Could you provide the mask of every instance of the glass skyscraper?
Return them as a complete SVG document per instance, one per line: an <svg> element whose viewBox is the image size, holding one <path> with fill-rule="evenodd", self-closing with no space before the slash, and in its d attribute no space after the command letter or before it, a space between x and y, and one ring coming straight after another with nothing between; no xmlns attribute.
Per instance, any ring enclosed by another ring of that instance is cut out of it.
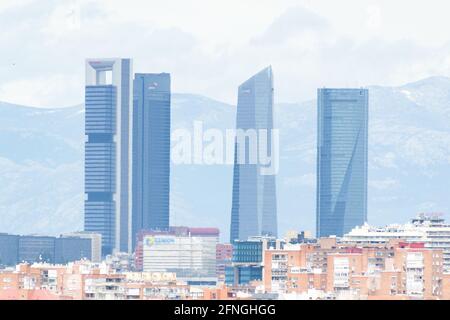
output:
<svg viewBox="0 0 450 320"><path fill-rule="evenodd" d="M235 150L235 157L233 181L231 224L230 233L230 241L245 240L252 236L264 235L277 236L277 215L276 192L275 175L261 175L262 164L254 163L250 161L252 151L250 145L251 133L243 140L236 137ZM263 129L267 130L267 148L270 153L272 148L271 131L273 127L273 76L271 67L267 67L242 84L238 89L238 99L236 123L237 130L247 131ZM245 161L237 155L241 153L240 149L245 151Z"/></svg>
<svg viewBox="0 0 450 320"><path fill-rule="evenodd" d="M170 141L171 119L171 83L170 74L162 73L160 74L136 74L134 81L133 140L133 239L133 248L140 230L168 230L169 224L170 163Z"/></svg>
<svg viewBox="0 0 450 320"><path fill-rule="evenodd" d="M85 132L86 136L85 153L85 231L98 233L102 235L102 252L106 255L114 251L131 252L131 168L130 164L131 154L131 137L130 133L132 117L132 63L130 59L88 59L86 62L85 113Z"/></svg>
<svg viewBox="0 0 450 320"><path fill-rule="evenodd" d="M318 134L317 157L317 237L338 236L343 236L356 226L364 224L367 220L368 151L368 99L369 93L367 89L318 89Z"/></svg>

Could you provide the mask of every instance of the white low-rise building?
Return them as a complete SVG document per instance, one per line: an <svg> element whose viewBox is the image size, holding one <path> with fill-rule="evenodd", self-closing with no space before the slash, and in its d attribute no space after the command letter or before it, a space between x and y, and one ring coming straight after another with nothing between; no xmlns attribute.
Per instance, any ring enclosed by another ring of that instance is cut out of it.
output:
<svg viewBox="0 0 450 320"><path fill-rule="evenodd" d="M177 279L193 284L213 284L217 282L216 271L216 248L219 238L219 230L211 232L212 229L205 229L209 232L203 232L199 227L192 232L185 234L162 234L146 235L143 240L143 272L172 272L176 274Z"/></svg>
<svg viewBox="0 0 450 320"><path fill-rule="evenodd" d="M383 227L374 227L367 224L355 228L350 232L341 238L341 242L361 245L368 244L377 244L386 243L392 239L397 239L409 242L417 242L424 243L426 248L442 249L444 258L444 272L450 272L450 224L446 223L441 214L420 214L419 216L411 220L411 222L403 225L390 225Z"/></svg>

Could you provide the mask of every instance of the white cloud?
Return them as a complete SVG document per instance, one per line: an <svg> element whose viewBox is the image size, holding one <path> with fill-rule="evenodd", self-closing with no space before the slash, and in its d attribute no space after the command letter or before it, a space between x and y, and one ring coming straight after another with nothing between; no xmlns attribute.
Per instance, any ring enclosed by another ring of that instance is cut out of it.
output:
<svg viewBox="0 0 450 320"><path fill-rule="evenodd" d="M280 16L273 21L271 25L267 28L263 34L252 39L251 43L259 45L270 45L279 44L293 37L305 34L309 32L320 32L326 30L329 26L327 20L311 11L303 7L293 7L288 9Z"/></svg>
<svg viewBox="0 0 450 320"><path fill-rule="evenodd" d="M47 22L42 29L42 32L52 36L62 37L68 33L77 31L81 30L81 6L79 1L68 1L59 6L54 9L48 18Z"/></svg>
<svg viewBox="0 0 450 320"><path fill-rule="evenodd" d="M381 9L379 6L375 5L369 5L367 9L367 27L372 30L376 31L380 29L382 24L382 14Z"/></svg>
<svg viewBox="0 0 450 320"><path fill-rule="evenodd" d="M437 11L431 4L408 3L408 15L399 15L402 1L381 1L375 6L372 1L348 0L348 7L334 1L255 0L218 2L194 0L148 1L141 0L119 1L74 0L68 1L41 0L26 1L27 5L18 7L11 3L0 6L0 42L9 44L0 51L0 76L1 100L5 97L14 102L27 101L34 105L47 104L66 105L80 103L83 99L82 83L85 57L104 56L121 56L135 58L135 71L148 72L171 71L174 91L199 93L235 104L236 87L251 75L269 64L274 66L277 101L298 101L313 98L317 87L328 86L360 86L372 84L394 85L437 74L450 75L450 38L440 31L449 28L447 16L442 14L448 2L430 0L444 7ZM69 82L67 86L55 83L54 96L44 89L39 91L24 83L43 79L49 85L58 76L62 84ZM414 18L426 7L435 13L435 18L426 18L427 24ZM32 88L30 93L19 92L18 87ZM80 79L80 85L73 85L72 79Z"/></svg>
<svg viewBox="0 0 450 320"><path fill-rule="evenodd" d="M83 85L83 78L68 75L56 74L45 77L39 77L12 81L0 85L0 100L2 101L15 103L20 105L42 107L50 106L57 107L63 107L68 106L67 101L74 102L79 100L79 95L72 93L82 91ZM69 93L73 96L68 96Z"/></svg>
<svg viewBox="0 0 450 320"><path fill-rule="evenodd" d="M36 0L2 0L0 3L0 13L3 11L13 8L23 7L24 6Z"/></svg>

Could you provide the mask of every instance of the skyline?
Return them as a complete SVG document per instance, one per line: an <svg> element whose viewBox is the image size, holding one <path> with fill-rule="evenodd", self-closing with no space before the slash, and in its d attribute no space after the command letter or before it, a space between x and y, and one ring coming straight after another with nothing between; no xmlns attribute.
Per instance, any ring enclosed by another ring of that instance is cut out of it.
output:
<svg viewBox="0 0 450 320"><path fill-rule="evenodd" d="M127 47L127 55L121 55L135 57L135 53L147 52L133 45L135 39L130 30L137 30L142 31L143 38L155 45L159 45L158 39L148 38L148 34L168 40L177 39L170 33L159 32L168 29L181 31L192 36L197 46L210 48L210 53L221 40L228 42L229 47L236 50L228 58L240 66L238 72L233 75L237 79L243 74L247 78L247 68L253 73L258 67L259 63L270 64L273 53L283 53L290 52L292 56L299 57L306 64L311 62L310 58L302 56L299 52L286 50L291 43L299 41L304 46L306 51L315 49L320 57L326 48L330 50L330 56L336 54L336 58L344 64L350 60L355 63L356 68L359 64L361 59L365 59L369 62L373 62L372 58L376 55L379 59L380 64L384 64L386 56L383 51L388 47L386 43L390 45L398 44L398 48L410 45L408 41L402 42L409 33L411 42L416 43L414 49L419 42L421 46L442 46L441 50L436 50L436 55L431 54L429 48L423 51L421 57L416 61L423 61L425 65L429 59L435 60L441 64L442 69L437 69L430 74L445 74L445 47L446 37L441 33L433 31L439 26L443 27L442 15L438 14L431 23L423 23L427 17L428 10L436 11L436 8L427 8L427 11L419 10L424 7L417 3L409 5L410 13L403 22L409 29L393 24L392 12L400 8L402 2L397 2L386 7L388 2L373 4L361 1L359 2L353 1L346 15L337 5L330 1L318 1L313 3L303 2L292 2L288 1L271 4L267 2L261 2L261 14L256 15L251 27L243 19L245 15L245 10L250 9L252 4L242 6L237 3L231 4L234 9L226 10L209 10L209 4L204 4L209 14L208 19L217 19L217 12L222 11L224 18L229 17L230 13L237 8L246 9L236 12L236 24L228 27L228 31L217 36L217 28L223 28L218 25L214 25L210 28L196 28L194 21L190 20L189 14L182 15L198 8L200 2L187 5L172 0L169 5L157 6L157 12L164 14L153 17L158 23L149 22L144 29L143 20L143 15L132 7L128 6L123 13L118 8L122 9L119 2L112 1L107 4L96 1L71 1L60 3L50 1L37 3L36 1L30 0L22 3L4 2L0 5L0 16L5 19L16 14L25 19L11 20L6 29L13 38L15 28L23 34L31 26L39 26L48 22L53 28L35 28L41 37L47 37L47 42L41 41L47 45L39 47L43 50L38 50L33 58L37 64L25 67L22 63L12 62L10 66L0 65L6 71L0 75L6 74L12 78L24 76L24 72L33 72L40 71L43 78L33 82L33 88L29 90L20 90L20 97L33 96L33 101L39 101L41 93L50 92L53 98L58 96L58 89L48 85L48 90L37 90L40 85L47 83L43 79L47 79L47 72L51 73L57 70L63 73L72 68L70 73L74 75L80 73L74 62L81 53L73 49L69 54L64 45L71 43L84 50L87 56L95 56L86 51L99 49L92 41L102 36L105 42L118 43L104 35L106 21L117 34L119 40L126 33L131 35L123 47L106 45L102 49L116 52L107 53L107 56L120 56L117 51ZM447 202L433 197L418 199L414 206L410 206L407 196L404 191L408 189L405 175L411 175L413 168L404 168L402 160L413 162L427 179L427 190L431 189L432 179L439 181L438 177L432 177L441 174L443 169L431 166L446 164L447 155L445 150L448 127L440 123L439 128L431 126L425 128L414 124L403 122L403 127L398 129L390 124L391 128L381 128L379 123L374 124L374 129L381 134L374 136L376 150L373 159L369 165L378 170L384 172L373 179L369 180L369 187L376 192L375 201L369 207L377 209L373 215L377 221L387 221L392 222L392 217L399 211L407 211L411 214L420 211L448 211ZM397 82L398 84L411 83L400 87L387 87L383 88L373 87L374 90L383 90L383 99L390 100L390 90L396 99L400 99L404 109L409 108L413 111L423 107L423 112L433 112L445 114L446 102L444 95L439 95L441 89L445 91L445 78L428 79L424 81L426 88L421 89L416 92L414 87L419 85L413 82L418 77L423 78L425 74L418 76L406 76L407 80ZM202 75L202 68L207 67L222 77L207 77L208 82L214 83L223 77L223 70L228 73L229 64L223 63L219 60L204 59L204 65L195 60L188 67L195 66L200 72L191 72L188 81L180 80L180 65L186 66L187 59L191 58L188 50L182 52L187 54L180 60L171 52L179 42L165 41L172 44L155 51L143 57L136 59L138 64L143 64L157 62L140 70L156 72L161 71L174 72L175 88L179 84L185 84L194 85ZM280 101L295 100L302 95L300 91L304 88L305 82L315 81L307 69L301 68L296 64L292 64L292 70L296 73L295 77L285 77L285 70L277 68L277 93L295 87L296 93L292 99L276 97L279 105L284 105ZM212 97L217 100L208 100L211 105L219 105L220 101L228 101L227 105L223 104L218 108L235 106L235 98L233 86L240 82L232 81L224 82L221 88L221 92L234 97L222 99L215 97L215 90L211 90L203 84L201 90L190 90L184 92L194 92L202 96L192 96L192 106L196 107L202 97ZM315 175L312 171L297 172L289 176L285 173L279 184L289 186L297 192L308 193L299 187L312 188ZM206 216L203 208L198 209L197 204L187 203L176 194L177 219L184 215L192 217L194 212L202 217ZM310 161L309 156L310 152L307 148L312 138L306 135L304 145L299 144L295 145L290 136L287 147L296 150L296 155L303 161L301 165L308 167ZM246 56L245 52L237 50L251 44L255 48L261 49L261 55L254 61L247 63L239 58L238 54L242 53L242 57ZM68 53L57 58L53 56L52 65L44 70L45 62L40 55L49 48L53 48L54 53ZM350 70L349 73L338 73L344 75L347 81L340 81L343 86L333 86L328 76L327 81L327 87L342 87L360 76ZM352 50L360 47L372 38L372 44L380 51L361 51L357 54ZM303 198L301 202L306 204L305 212L301 214L306 216L305 221L300 225L309 224L311 211L308 205L312 200ZM324 44L336 44L340 42L343 50L347 50L348 56L343 56L342 52L331 46L324 46ZM385 81L390 82L388 74L379 81L372 82L368 81L360 82L366 87L372 83L381 84ZM401 130L405 130L402 138L408 139L404 146L399 146L396 141ZM282 216L288 217L293 210L292 206L281 206ZM284 127L289 131L294 123L288 121L287 116L281 115ZM417 22L414 27L411 23L411 19L419 13L424 14L424 19ZM307 36L298 30L302 23L311 37L310 41L301 42L309 36ZM48 205L42 211L50 211L54 214L62 212L62 208L55 208ZM2 90L14 93L9 84L5 86L0 77L0 91ZM166 63L173 63L166 68L159 64L156 58L164 58ZM180 94L178 100L179 106L183 105L182 99L190 99L189 95ZM39 44L31 41L28 46L23 48L24 52ZM300 108L307 108L311 101L295 104ZM411 73L416 73L418 69L415 63L409 65ZM305 117L305 111L299 110L295 112L295 116ZM64 83L68 88L72 88L71 81L64 82L62 78L57 83ZM289 78L293 84L280 84L279 82ZM302 101L308 98L313 99L315 87L310 95L305 96ZM406 212L399 212L402 218L399 222L405 221ZM33 155L24 155L25 160L33 160ZM32 13L36 16L31 20L27 20L27 15ZM321 74L321 68L315 70L318 76L324 79ZM378 29L381 34L367 32L368 28L373 31ZM386 145L382 138L389 140L389 148L385 148ZM335 69L331 68L326 74L335 74ZM60 52L53 47L57 42L60 46ZM392 170L396 168L403 168L394 175ZM96 30L91 35L86 34L86 30ZM30 31L30 35L42 40L39 36ZM362 68L361 73L370 74L367 69ZM291 66L291 60L286 59L286 65ZM441 101L434 101L432 96L436 93L437 99ZM73 212L78 208L74 206L68 209ZM401 200L405 203L405 207L398 205ZM298 23L299 17L303 17L304 22ZM216 110L212 110L210 116L215 116ZM390 196L386 190L390 190L395 195ZM396 207L385 204L391 203L397 203ZM55 165L59 165L58 161L51 159ZM347 37L348 42L338 40ZM130 21L130 17L136 20L134 24ZM175 7L184 10L169 10ZM287 225L286 221L281 221L281 225ZM60 61L64 61L64 66L59 65ZM9 59L5 59L3 63L9 63ZM324 59L324 67L329 66ZM184 91L174 88L174 92ZM436 3L445 4L441 1L433 1ZM63 97L70 97L70 94L64 94ZM73 162L78 161L74 154ZM377 39L373 38L374 34L380 37ZM376 97L380 106L380 97ZM15 42L10 42L12 49ZM363 26L364 28L355 28L355 26ZM403 194L399 196L397 192L401 193L403 188ZM222 215L222 212L217 212L216 215ZM57 204L66 203L61 200ZM388 66L393 61L388 60ZM226 116L234 111L228 111ZM18 210L24 210L21 205ZM181 122L177 119L178 127ZM178 21L176 17L183 17ZM31 76L30 80L37 80ZM290 111L283 107L290 115ZM77 151L70 150L77 155ZM0 36L5 36L5 31ZM286 36L280 37L285 32ZM227 54L231 51L224 50ZM314 121L311 116L309 121ZM304 118L299 118L300 123ZM282 191L286 192L287 186ZM370 21L364 21L371 17ZM281 66L275 61L275 65ZM78 112L84 112L81 108ZM74 192L74 198L78 193ZM71 221L77 221L73 217ZM317 42L320 37L324 38ZM47 164L43 163L44 169ZM11 209L15 212L16 207ZM399 49L401 54L405 53ZM304 133L309 134L306 129ZM343 17L350 17L348 20ZM409 59L408 55L403 56ZM374 63L375 67L380 66ZM355 38L359 39L355 43ZM317 67L317 63L312 65ZM424 94L423 98L419 94ZM430 114L430 118L435 116ZM72 140L70 145L74 145ZM415 192L410 192L411 196Z"/></svg>
<svg viewBox="0 0 450 320"><path fill-rule="evenodd" d="M372 172L369 187L372 196L369 202L371 210L370 223L377 225L383 225L387 223L401 223L406 221L417 212L431 212L436 211L447 212L445 198L440 195L445 188L439 188L439 183L445 175L445 171L441 171L440 177L433 176L433 171L440 170L437 166L446 161L445 149L440 152L436 147L442 148L445 144L445 135L438 130L447 130L448 124L440 117L434 120L433 112L440 111L435 107L442 106L442 111L445 111L445 105L441 105L444 98L446 84L450 79L440 78L426 79L420 82L400 88L370 88L375 93L372 97L373 109L372 127L376 134L370 136L373 141L371 164ZM205 207L198 207L195 202L199 201L190 190L189 184L180 184L180 178L190 181L195 181L186 178L186 170L180 167L175 174L175 201L170 205L175 205L175 212L174 217L176 225L186 225L188 219L199 217L208 225L225 225L229 222L219 220L220 215L227 215L227 203L222 204L225 209L221 212L216 211L211 215L210 210L212 203L222 203L217 194L215 188L211 188L211 183L198 176L205 186L204 191L212 192L212 199L204 199ZM281 178L282 195L284 199L281 203L281 230L286 230L287 222L291 220L296 208L285 204L287 200L292 199L292 196L300 197L302 205L301 221L296 222L296 228L312 230L313 212L308 209L313 200L308 199L309 190L313 188L313 184L309 182L308 175L299 170L293 171L283 159L284 163ZM208 99L206 107L214 113L205 116L201 100L191 100L189 95L175 95L175 115L174 123L175 127L182 127L181 118L189 122L191 118L207 120L208 127L220 125L215 122L209 122L215 118L215 113L220 111L220 117L224 118L226 127L232 126L228 116L233 116L233 107L225 105L216 105L214 101ZM53 216L51 228L45 226L42 221L36 227L46 233L56 234L61 230L67 232L67 226L57 219L61 212L53 209L42 211L41 201L46 201L45 195L39 196L40 202L36 202L33 195L29 195L29 200L36 204L23 215L26 221L17 216L12 221L9 217L16 212L16 207L11 207L4 219L10 224L2 230L13 232L26 229L28 221L37 221L32 218L34 212L39 213L41 217ZM309 119L307 123L315 119L314 112L305 114L302 110L316 109L311 104L280 106L283 116L280 120L283 127L282 133L293 134L291 121L285 120L295 118L300 120L305 118ZM282 158L288 157L296 162L300 159L303 168L309 171L310 164L301 159L307 159L308 150L293 149L296 146L290 138L281 139L287 149L281 153ZM84 117L83 109L77 108L65 111L61 109L54 113L56 123L62 122L56 129L60 130L64 127L75 129L78 133L78 125L74 124L58 117L65 115L72 117L72 111L77 118ZM212 171L206 167L198 172L195 166L187 170L195 170L196 174L203 175L207 172L226 185L228 182L223 180L220 172L231 170L225 166L223 169L217 167ZM64 214L64 220L68 219L75 226L79 226L78 218L74 214L78 209L77 203L71 202L70 207L66 207ZM74 167L69 167L69 171L76 175L70 175L68 180L75 181L71 194L74 198L78 198L77 175ZM311 140L308 136L309 130L315 130L307 125L302 131L296 134L306 138L300 145ZM398 146L395 142L398 138L400 128L404 131L402 142ZM42 117L49 117L54 111L50 111L35 116ZM416 122L411 122L416 116L422 127L415 128L410 125L417 126ZM406 174L420 178L420 180L406 180ZM31 116L30 109L16 108L18 112L27 112ZM409 117L396 118L409 109ZM63 198L59 195L55 204L61 206ZM419 105L413 104L410 99L415 99L420 96ZM187 199L180 199L180 191L186 192ZM431 188L434 183L438 189L431 195ZM387 123L386 129L380 128L381 123ZM36 174L45 174L35 167ZM425 125L432 120L432 128ZM420 181L422 186L418 190L418 185L416 181ZM18 228L16 220L23 221ZM5 122L9 124L9 119L6 114ZM50 130L52 126L45 126L45 130ZM391 195L398 199L389 200ZM222 234L227 233L227 228L224 228ZM392 145L386 150L386 143ZM230 193L226 186L224 192ZM431 96L438 100L429 100ZM32 118L26 121L28 126ZM388 200L395 206L389 206ZM400 104L393 104L393 99ZM410 137L411 132L418 132ZM52 157L52 150L47 156ZM19 177L27 172L20 172ZM298 151L289 153L290 149ZM53 195L56 190L48 192ZM424 101L432 102L423 105ZM27 156L35 155L34 151ZM398 166L404 169L398 171ZM68 135L65 139L72 139ZM67 150L72 150L69 145ZM294 196L291 191L296 191ZM288 167L288 173L284 170ZM5 184L10 188L11 184ZM430 139L426 138L431 134ZM408 160L408 164L403 161Z"/></svg>
<svg viewBox="0 0 450 320"><path fill-rule="evenodd" d="M286 260L286 251L293 250L298 257L311 250L337 250L327 256L326 263L332 262L330 269L319 263L321 278L327 278L327 287L322 280L318 286L323 293L332 295L344 288L349 295L354 294L350 281L350 262L361 265L382 247L386 252L386 264L373 264L357 270L364 277L369 270L396 272L405 271L407 275L406 283L400 282L395 292L386 291L386 297L401 296L405 286L407 296L430 299L444 297L447 286L442 284L445 279L443 261L447 261L448 248L439 242L417 242L416 238L399 239L383 240L384 248L377 236L374 241L366 224L368 132L369 89L318 89L317 110L317 220L317 240L302 232L287 233L285 238L278 238L277 232L275 175L259 176L258 165L252 164L251 136L244 153L245 163L241 164L242 150L236 137L230 242L233 246L233 255L225 269L225 285L251 285L252 281L263 281L267 293L285 293L290 282L289 273L299 275L299 269L291 270L293 256ZM130 189L132 178L146 174L135 172L129 176L136 164L152 165L151 161L145 160L139 147L154 136L142 129L139 120L145 118L138 110L149 106L153 111L155 105L139 101L145 93L140 91L141 87L148 91L158 88L160 83L150 74L147 82L133 90L133 84L139 84L143 74L136 73L133 82L132 59L86 59L86 65L86 232L99 231L105 237L102 248L105 260L119 258L118 274L128 269L136 271L132 258L131 240L139 235L136 261L143 261L143 272L175 272L176 277L187 281L188 285L223 286L213 265L217 263L217 246L220 229L208 228L201 232L201 239L196 240L189 230L185 239L174 237L163 230L156 239L145 225L136 230L135 210L129 211L136 203L130 204L134 188ZM273 72L270 65L239 86L236 116L236 129L253 131L257 129L274 130ZM24 261L56 261L57 247L52 245L55 239L31 236L31 242L22 251L30 250L31 254ZM337 243L352 230L366 230L363 236L371 247L366 248ZM426 224L425 228L435 228L434 222L444 224L444 220L434 215L426 221L425 216L418 216L414 221ZM91 239L91 248L76 249L70 259L77 259L93 252ZM319 274L317 270L305 268L301 277ZM207 277L200 277L196 270L203 270L207 264L210 271ZM433 286L421 276L432 270ZM264 264L271 250L276 251L272 257L276 263ZM272 152L273 142L266 137L266 151ZM392 250L397 250L399 259L392 260ZM200 258L201 264L192 264L192 258ZM190 262L176 268L185 257ZM81 290L81 297L95 297L89 291L85 296ZM335 205L330 217L327 207ZM3 235L7 238L23 239L13 235ZM170 100L162 108L171 108ZM159 127L149 121L152 130ZM170 162L170 158L164 158L161 164ZM381 287L374 285L372 294ZM359 254L360 261L356 263L355 254ZM142 133L142 141L132 139L138 137ZM134 104L129 103L134 92ZM168 127L159 128L169 133ZM355 296L364 296L356 290ZM144 214L151 214L148 208Z"/></svg>
<svg viewBox="0 0 450 320"><path fill-rule="evenodd" d="M244 90L241 92L246 93L248 91L252 92L251 91L253 90L247 88L243 88ZM237 118L238 126L239 128L239 116ZM357 89L358 93L360 90L361 89ZM253 79L252 77L249 81ZM361 224L365 222L364 221L362 222L361 223ZM241 85L242 88L244 85ZM262 73L260 71L260 73L258 75ZM270 69L265 69L268 70ZM244 83L245 84L248 82ZM239 114L239 112L237 113ZM366 128L367 130L367 127Z"/></svg>
<svg viewBox="0 0 450 320"><path fill-rule="evenodd" d="M144 231L157 230L168 231L170 214L169 203L170 167L171 159L170 140L171 107L170 100L170 74L133 74L132 60L128 58L99 58L86 60L85 175L85 232L99 232L102 236L102 250L105 255L115 252L133 252L139 233ZM365 89L318 89L317 112L317 153L316 232L319 236L340 236L367 222L368 112L369 91ZM230 242L243 241L255 236L278 236L276 177L277 171L264 170L273 166L274 151L279 149L279 139L273 140L274 122L274 84L272 67L268 66L251 77L238 87L238 103L236 113L236 131L234 157ZM224 145L220 142L212 153L223 154ZM190 132L185 132L186 137L190 138ZM217 132L213 137L213 143L217 138ZM277 151L275 157L277 163L279 155ZM268 152L271 160L266 162Z"/></svg>
<svg viewBox="0 0 450 320"><path fill-rule="evenodd" d="M367 0L187 0L0 0L0 135L0 300L95 300L156 302L157 310L173 317L265 316L285 319L298 313L298 305L288 309L285 301L410 301L450 299L450 37L449 0Z"/></svg>
<svg viewBox="0 0 450 320"><path fill-rule="evenodd" d="M450 75L450 45L443 31L449 27L443 8L448 8L448 2L435 0L434 5L399 1L393 3L386 1L377 2L348 0L348 6L343 7L333 1L296 1L258 2L259 14L254 16L250 25L246 13L255 5L255 1L242 2L235 1L225 7L219 3L170 1L165 4L133 0L134 6L118 1L109 1L77 0L64 2L27 0L15 2L7 0L0 5L0 40L9 44L0 55L0 100L19 104L52 107L76 105L82 101L80 81L84 76L76 66L87 56L134 56L138 62L136 69L169 72L174 76L173 92L193 92L234 104L236 100L232 84L268 64L273 64L279 77L277 101L300 101L313 98L317 87L358 87L362 84L393 86L436 75ZM408 12L399 25L396 13L407 4ZM191 12L202 13L203 23L210 23L208 28L191 16ZM155 14L150 18L137 8L149 6ZM326 84L320 75L326 72L328 76ZM229 21L233 17L233 25L219 22ZM135 38L138 33L145 41Z"/></svg>

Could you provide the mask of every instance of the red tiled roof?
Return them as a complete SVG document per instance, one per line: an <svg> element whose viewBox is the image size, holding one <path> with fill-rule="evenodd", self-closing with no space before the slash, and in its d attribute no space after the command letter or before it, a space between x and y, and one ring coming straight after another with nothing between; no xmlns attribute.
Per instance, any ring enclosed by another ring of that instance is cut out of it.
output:
<svg viewBox="0 0 450 320"><path fill-rule="evenodd" d="M220 232L219 229L215 228L189 228L189 232L193 235L201 236L202 235L219 235Z"/></svg>

